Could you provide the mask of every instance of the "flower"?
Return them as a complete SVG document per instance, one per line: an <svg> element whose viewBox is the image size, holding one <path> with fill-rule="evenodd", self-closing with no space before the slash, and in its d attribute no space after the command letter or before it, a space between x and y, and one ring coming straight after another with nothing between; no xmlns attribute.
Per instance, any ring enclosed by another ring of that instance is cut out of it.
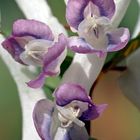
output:
<svg viewBox="0 0 140 140"><path fill-rule="evenodd" d="M111 20L115 12L115 4L113 0L69 0L67 4L66 14L66 18L68 23L73 31L77 32L79 36L74 36L70 38L69 39L69 48L74 51L80 53L95 53L99 56L104 56L105 52L110 52L117 51L125 47L128 41L130 36L129 31L127 28L116 28L112 27L111 22Z"/></svg>
<svg viewBox="0 0 140 140"><path fill-rule="evenodd" d="M14 59L16 61L21 64L23 64L27 66L29 65L38 66L42 68L41 72L37 78L27 83L30 87L34 88L38 88L43 86L45 79L45 77L51 76L58 75L60 71L60 66L66 56L66 47L67 41L66 37L62 34L61 33L58 37L58 41L54 40L54 36L50 28L45 24L41 22L34 20L28 20L20 19L16 21L15 21L13 25L13 30L11 35L2 42L2 46L9 52Z"/></svg>
<svg viewBox="0 0 140 140"><path fill-rule="evenodd" d="M91 99L88 95L84 88L79 85L70 83L69 83L61 85L59 88L56 89L54 93L55 101L54 103L45 99L43 99L37 102L34 109L33 114L33 118L36 129L39 135L42 139L43 140L57 140L59 135L59 140L88 140L88 135L86 130L85 129L83 120L88 120L95 119L100 116L100 115L106 107L106 104L98 105L98 106L93 103Z"/></svg>

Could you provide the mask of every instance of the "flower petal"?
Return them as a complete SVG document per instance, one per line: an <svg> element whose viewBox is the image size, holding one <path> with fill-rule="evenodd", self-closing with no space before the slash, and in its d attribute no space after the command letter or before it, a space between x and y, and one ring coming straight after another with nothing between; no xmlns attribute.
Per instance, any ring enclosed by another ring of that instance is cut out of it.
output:
<svg viewBox="0 0 140 140"><path fill-rule="evenodd" d="M57 132L56 132L54 140L57 140L59 137L59 140L71 140L69 137L68 133L68 129L62 127L58 127L57 130Z"/></svg>
<svg viewBox="0 0 140 140"><path fill-rule="evenodd" d="M107 104L98 105L98 106L92 104L91 106L90 104L88 110L84 111L86 112L83 112L81 117L79 118L82 120L91 120L95 119L100 116L107 106Z"/></svg>
<svg viewBox="0 0 140 140"><path fill-rule="evenodd" d="M52 114L54 109L54 105L51 101L43 99L39 101L38 101L35 106L33 113L33 118L36 129L38 133L42 140L51 140L50 132L50 128L52 119Z"/></svg>
<svg viewBox="0 0 140 140"><path fill-rule="evenodd" d="M51 41L46 40L42 39L35 39L30 41L26 44L25 49L25 50L20 56L21 59L25 64L30 65L37 66L41 66L43 65L44 55L48 52L48 48L51 47L53 42Z"/></svg>
<svg viewBox="0 0 140 140"><path fill-rule="evenodd" d="M86 6L88 2L86 1L88 0L69 0L67 4L66 13L66 18L69 25L76 29L78 29L78 26L83 19L84 19L84 13L83 13Z"/></svg>
<svg viewBox="0 0 140 140"><path fill-rule="evenodd" d="M94 53L98 56L101 57L105 55L105 50L100 50L96 49L92 46L86 42L84 38L82 38L74 36L75 37L70 37L68 40L68 47L73 51L79 53L85 53L83 54L90 53Z"/></svg>
<svg viewBox="0 0 140 140"><path fill-rule="evenodd" d="M84 10L84 18L88 18L93 16L98 17L100 16L100 12L98 6L95 5L95 3L94 5L92 1L89 1L87 5Z"/></svg>
<svg viewBox="0 0 140 140"><path fill-rule="evenodd" d="M60 66L64 59L65 59L66 55L66 51L67 41L66 37L62 34L60 34L58 39L58 43L57 41L53 46L48 49L48 53L46 55L44 59L44 63L43 72L47 75L52 76L58 74L60 70Z"/></svg>
<svg viewBox="0 0 140 140"><path fill-rule="evenodd" d="M39 88L43 87L45 80L46 76L43 72L41 73L40 73L38 77L28 82L27 85L32 88Z"/></svg>
<svg viewBox="0 0 140 140"><path fill-rule="evenodd" d="M56 99L56 104L59 106L64 106L70 103L75 100L81 101L84 102L92 103L90 98L89 98L87 93L84 88L83 88L79 85L68 83L66 84L64 84L61 86L55 91L54 95Z"/></svg>
<svg viewBox="0 0 140 140"><path fill-rule="evenodd" d="M126 28L119 28L107 34L108 35L109 43L107 48L107 52L111 52L120 50L124 48L128 42L130 37L130 34L128 29Z"/></svg>
<svg viewBox="0 0 140 140"><path fill-rule="evenodd" d="M22 60L21 60L19 56L20 56L20 54L24 51L24 47L23 49L22 47L17 41L14 37L8 37L7 39L2 42L2 45L4 48L5 49L8 51L15 60L16 61L22 64L24 64Z"/></svg>
<svg viewBox="0 0 140 140"><path fill-rule="evenodd" d="M40 88L44 85L45 79L48 76L54 76L58 74L59 74L60 68L60 66L66 56L66 52L65 48L67 44L67 40L63 34L60 34L59 37L58 42L55 43L52 47L48 48L48 52L47 52L45 57L44 60L44 65L42 71L36 79L32 80L26 84L28 85L28 86L32 88Z"/></svg>
<svg viewBox="0 0 140 140"><path fill-rule="evenodd" d="M100 15L103 16L107 17L111 19L115 12L115 5L114 0L91 0L94 4L98 6L100 11Z"/></svg>
<svg viewBox="0 0 140 140"><path fill-rule="evenodd" d="M89 138L88 134L85 128L86 127L81 127L75 124L72 124L74 125L70 128L69 132L69 136L71 139L69 140L88 140Z"/></svg>
<svg viewBox="0 0 140 140"><path fill-rule="evenodd" d="M83 20L85 15L88 15L87 11L90 12L91 12L97 16L99 15L98 13L100 12L100 16L104 16L110 18L114 15L115 9L115 5L113 0L69 0L67 6L66 13L66 17L67 21L69 24L71 26L76 29L78 29L78 26L82 20ZM91 8L88 8L89 7ZM94 10L95 9L97 10Z"/></svg>
<svg viewBox="0 0 140 140"><path fill-rule="evenodd" d="M15 23L13 25L13 33L12 31L13 36L20 37L27 36L31 36L36 38L37 39L44 39L53 41L54 39L52 32L49 27L45 24L41 22L34 20L29 20L22 19L15 21Z"/></svg>

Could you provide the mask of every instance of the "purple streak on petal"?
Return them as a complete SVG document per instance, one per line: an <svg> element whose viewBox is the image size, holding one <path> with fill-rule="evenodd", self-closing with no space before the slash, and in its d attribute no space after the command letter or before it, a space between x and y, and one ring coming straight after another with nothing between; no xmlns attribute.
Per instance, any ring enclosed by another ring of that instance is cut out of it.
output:
<svg viewBox="0 0 140 140"><path fill-rule="evenodd" d="M57 62L58 58L63 52L65 49L67 44L67 40L65 36L62 34L60 34L58 39L58 43L57 41L53 46L48 49L48 52L45 57L44 62L43 72L47 75L48 75L52 76L57 74L58 72L59 74L59 70L57 73L54 69L57 65L59 62Z"/></svg>
<svg viewBox="0 0 140 140"><path fill-rule="evenodd" d="M45 81L46 75L46 73L45 75L42 71L42 73L40 73L38 77L28 82L27 85L32 88L39 88L43 87Z"/></svg>
<svg viewBox="0 0 140 140"><path fill-rule="evenodd" d="M89 0L69 0L67 4L66 13L66 18L69 25L76 29L78 29L78 26L80 23L84 18L84 10L86 6L87 5Z"/></svg>
<svg viewBox="0 0 140 140"><path fill-rule="evenodd" d="M51 30L50 29L47 25L41 22L34 20L29 20L21 19L16 21L15 21L13 25L13 33L12 31L13 36L20 37L27 36L31 36L36 38L37 39L44 39L53 41L54 39L54 37Z"/></svg>
<svg viewBox="0 0 140 140"><path fill-rule="evenodd" d="M114 0L91 0L94 4L98 6L100 11L100 15L102 16L109 17L107 18L111 19L115 12L115 5Z"/></svg>
<svg viewBox="0 0 140 140"><path fill-rule="evenodd" d="M52 140L50 134L50 130L52 118L53 117L47 114L44 114L44 118L42 126L42 130L41 130L43 135L42 138L42 140ZM41 135L40 136L41 138Z"/></svg>
<svg viewBox="0 0 140 140"><path fill-rule="evenodd" d="M62 106L64 106L70 103L74 100L82 101L83 102L92 103L91 99L89 98L87 93L84 88L83 88L79 85L68 83L66 84L64 84L57 89L54 94L54 97L55 95L57 105Z"/></svg>
<svg viewBox="0 0 140 140"><path fill-rule="evenodd" d="M98 56L101 57L105 55L105 50L100 50L96 49L85 41L85 39L78 37L70 37L68 40L68 47L73 51L79 53L84 53L85 54L90 53L94 53Z"/></svg>
<svg viewBox="0 0 140 140"><path fill-rule="evenodd" d="M37 131L42 140L51 140L50 131L50 127L52 119L52 114L54 110L54 104L50 101L45 99L41 99L43 100L38 101L35 106L33 112L33 120Z"/></svg>
<svg viewBox="0 0 140 140"><path fill-rule="evenodd" d="M14 35L15 40L19 43L22 48L24 48L26 44L30 41L36 39L33 37L29 36L19 37L15 37Z"/></svg>
<svg viewBox="0 0 140 140"><path fill-rule="evenodd" d="M92 7L96 7L97 6L100 12L100 15L103 16L107 17L111 19L115 12L115 4L113 0L69 0L67 5L66 12L66 18L69 25L76 29L78 29L78 26L80 23L84 18L84 11L87 6L88 6L89 2L92 2L93 5L97 5ZM92 9L91 10L92 12ZM96 16L96 13L95 14Z"/></svg>
<svg viewBox="0 0 140 140"><path fill-rule="evenodd" d="M89 109L84 112L83 113L81 117L79 118L82 120L91 120L95 119L100 116L105 109L106 109L107 105L108 104L97 105L99 106L93 105L95 104L90 104L88 108Z"/></svg>
<svg viewBox="0 0 140 140"><path fill-rule="evenodd" d="M113 31L112 32L107 34L108 35L109 43L107 49L108 52L111 52L120 50L124 48L127 44L129 40L130 36L129 30L126 28L120 28L118 29L117 29Z"/></svg>
<svg viewBox="0 0 140 140"><path fill-rule="evenodd" d="M2 44L2 45L4 48L5 49L8 51L15 60L16 61L22 64L24 64L20 58L19 55L20 57L20 55L24 50L22 47L17 41L14 37L9 37L3 41Z"/></svg>

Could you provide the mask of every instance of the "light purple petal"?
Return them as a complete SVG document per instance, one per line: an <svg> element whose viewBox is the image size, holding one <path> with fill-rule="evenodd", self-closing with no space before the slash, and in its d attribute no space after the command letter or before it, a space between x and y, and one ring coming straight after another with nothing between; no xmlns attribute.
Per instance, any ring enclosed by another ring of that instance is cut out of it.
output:
<svg viewBox="0 0 140 140"><path fill-rule="evenodd" d="M88 134L85 128L86 127L81 127L75 124L72 124L74 125L70 128L69 132L69 136L71 139L69 140L88 140L89 138Z"/></svg>
<svg viewBox="0 0 140 140"><path fill-rule="evenodd" d="M4 48L5 49L9 52L14 59L16 61L22 64L24 64L20 58L20 56L19 58L20 54L24 51L24 48L22 48L21 44L19 44L17 40L13 37L9 37L3 41L2 44L2 45Z"/></svg>
<svg viewBox="0 0 140 140"><path fill-rule="evenodd" d="M52 115L54 108L54 106L52 102L48 100L43 99L39 101L38 101L35 106L33 113L33 118L36 129L38 133L42 140L51 140L50 131L50 127L52 119Z"/></svg>
<svg viewBox="0 0 140 140"><path fill-rule="evenodd" d="M32 88L39 88L43 87L43 86L45 82L46 74L45 74L42 72L41 72L38 77L28 82L27 85Z"/></svg>
<svg viewBox="0 0 140 140"><path fill-rule="evenodd" d="M89 105L89 107L87 111L83 112L82 116L79 118L82 120L91 120L95 119L100 116L107 106L107 104L104 104L96 106L97 105L91 104L93 105Z"/></svg>
<svg viewBox="0 0 140 140"><path fill-rule="evenodd" d="M78 26L80 23L84 18L84 13L83 13L85 8L88 3L88 0L69 0L67 4L66 13L66 17L68 24L72 27L76 29L78 29Z"/></svg>
<svg viewBox="0 0 140 140"><path fill-rule="evenodd" d="M58 43L57 41L53 46L48 49L48 52L45 57L43 71L46 75L52 76L57 74L58 73L60 72L58 70L57 72L55 68L58 66L56 65L60 65L58 59L59 61L58 57L59 58L65 50L67 45L67 41L66 37L62 34L60 34L58 39Z"/></svg>
<svg viewBox="0 0 140 140"><path fill-rule="evenodd" d="M50 29L47 25L41 22L34 20L29 20L21 19L16 21L15 21L13 25L13 33L12 31L13 36L20 37L27 36L31 36L36 38L37 39L44 39L53 41L54 39L54 37L51 30Z"/></svg>
<svg viewBox="0 0 140 140"><path fill-rule="evenodd" d="M79 53L85 53L83 54L90 53L94 53L98 56L100 57L104 56L104 55L106 51L104 50L100 50L96 49L92 46L86 42L84 38L77 37L73 36L75 37L70 37L68 40L68 47L73 51Z"/></svg>
<svg viewBox="0 0 140 140"><path fill-rule="evenodd" d="M55 135L55 138L51 140L58 140L56 139L63 140L71 140L68 133L69 129L61 127L59 127L58 126L57 131Z"/></svg>
<svg viewBox="0 0 140 140"><path fill-rule="evenodd" d="M44 65L42 71L36 79L32 80L26 84L28 85L28 86L32 88L40 88L44 85L45 79L48 76L54 76L58 74L60 69L60 68L57 67L60 66L58 59L61 55L65 49L66 45L67 45L67 41L66 37L62 34L60 34L59 37L58 42L56 42L53 46L49 48L44 59Z"/></svg>
<svg viewBox="0 0 140 140"><path fill-rule="evenodd" d="M100 16L104 16L110 18L114 15L115 9L115 5L113 0L69 0L67 6L66 13L66 17L67 21L69 24L71 26L76 29L78 29L78 26L80 23L84 18L84 14L85 10L89 3L92 3L92 5L96 5L91 7L97 7L96 9L98 8L100 10L94 10L100 12ZM91 12L95 11L92 9L91 8ZM95 14L96 16L96 13Z"/></svg>
<svg viewBox="0 0 140 140"><path fill-rule="evenodd" d="M115 12L115 5L114 0L89 0L91 1L96 5L98 6L100 11L100 15L102 16L109 17L107 18L111 19Z"/></svg>
<svg viewBox="0 0 140 140"><path fill-rule="evenodd" d="M54 96L55 96L57 105L62 106L64 106L70 103L75 100L81 101L84 102L92 103L92 102L84 88L83 88L79 85L68 83L66 84L64 84L61 86L55 91Z"/></svg>
<svg viewBox="0 0 140 140"><path fill-rule="evenodd" d="M126 28L120 28L118 29L117 29L113 31L108 34L106 35L108 35L109 43L107 48L107 52L111 52L120 50L124 48L127 44L129 40L130 36L129 30Z"/></svg>

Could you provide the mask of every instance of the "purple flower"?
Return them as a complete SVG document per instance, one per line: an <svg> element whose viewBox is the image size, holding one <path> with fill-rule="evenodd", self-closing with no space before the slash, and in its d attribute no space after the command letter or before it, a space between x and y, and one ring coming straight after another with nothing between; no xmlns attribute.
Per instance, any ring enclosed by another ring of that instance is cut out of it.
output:
<svg viewBox="0 0 140 140"><path fill-rule="evenodd" d="M106 52L110 52L117 51L125 47L128 41L130 36L129 31L127 28L113 28L111 24L111 20L115 12L115 4L113 0L69 0L67 5L66 14L67 21L73 31L77 32L79 36L74 36L69 39L69 48L76 52L81 53L95 53L99 56L103 56Z"/></svg>
<svg viewBox="0 0 140 140"><path fill-rule="evenodd" d="M41 72L37 78L27 83L30 87L34 88L38 88L43 86L45 79L45 77L51 76L58 75L60 70L60 66L66 56L66 47L67 41L66 37L62 34L61 33L58 37L58 41L55 39L54 41L54 36L52 32L49 27L45 24L41 22L34 20L27 20L21 19L16 21L13 25L13 29L12 33L2 44L5 49L9 52L14 59L16 61L20 63L28 66L29 65L38 66L42 68Z"/></svg>
<svg viewBox="0 0 140 140"><path fill-rule="evenodd" d="M36 105L33 112L33 118L36 129L42 140L57 140L59 137L59 140L88 140L88 136L87 132L84 127L84 120L90 120L95 119L100 116L100 115L106 107L106 104L98 105L98 106L93 103L91 99L88 95L84 88L79 85L68 83L70 84L65 84L56 89L54 93L55 101L54 103L50 101L44 99L39 101Z"/></svg>

